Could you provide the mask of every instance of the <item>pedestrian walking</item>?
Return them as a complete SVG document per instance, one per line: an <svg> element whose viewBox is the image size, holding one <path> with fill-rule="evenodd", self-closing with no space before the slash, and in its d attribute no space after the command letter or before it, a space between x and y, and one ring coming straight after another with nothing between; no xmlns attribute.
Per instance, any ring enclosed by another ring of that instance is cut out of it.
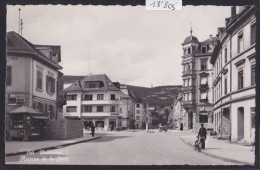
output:
<svg viewBox="0 0 260 170"><path fill-rule="evenodd" d="M93 138L95 134L95 126L92 122L91 128L91 132Z"/></svg>
<svg viewBox="0 0 260 170"><path fill-rule="evenodd" d="M204 124L201 124L201 128L199 130L198 136L201 137L202 149L205 149L205 139L206 141L207 131L205 127L204 129Z"/></svg>
<svg viewBox="0 0 260 170"><path fill-rule="evenodd" d="M115 124L111 123L111 131L115 130L114 129L114 125Z"/></svg>

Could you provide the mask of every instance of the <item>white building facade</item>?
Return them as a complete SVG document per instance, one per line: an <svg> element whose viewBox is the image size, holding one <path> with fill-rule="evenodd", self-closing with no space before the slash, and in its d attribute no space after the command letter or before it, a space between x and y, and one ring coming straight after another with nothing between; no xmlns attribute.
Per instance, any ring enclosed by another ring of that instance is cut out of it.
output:
<svg viewBox="0 0 260 170"><path fill-rule="evenodd" d="M255 7L251 6L238 7L238 13L236 13L236 7L231 7L231 17L226 20L226 28L218 28L218 44L214 51L211 61L213 65L213 70L214 114L214 130L219 133L219 136L224 139L229 139L232 141L241 141L245 143L250 143L250 138L254 129L255 123L255 71L256 63L255 59L256 53L255 49L256 35L256 30Z"/></svg>
<svg viewBox="0 0 260 170"><path fill-rule="evenodd" d="M64 116L72 118L80 118L87 122L92 123L99 129L109 130L112 124L116 128L122 128L122 108L119 106L122 105L122 99L125 95L119 88L115 87L111 80L104 74L100 75L89 75L84 78L80 81L77 81L63 91L66 93L66 103L63 107Z"/></svg>

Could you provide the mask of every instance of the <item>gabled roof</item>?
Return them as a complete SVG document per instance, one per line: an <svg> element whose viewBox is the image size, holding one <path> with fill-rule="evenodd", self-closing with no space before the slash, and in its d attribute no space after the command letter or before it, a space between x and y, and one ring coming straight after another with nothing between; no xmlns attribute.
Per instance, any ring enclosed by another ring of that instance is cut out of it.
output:
<svg viewBox="0 0 260 170"><path fill-rule="evenodd" d="M53 53L57 53L58 55L58 60L60 63L61 59L61 50L60 46L54 45L33 45L37 48L42 48L47 47L51 49Z"/></svg>
<svg viewBox="0 0 260 170"><path fill-rule="evenodd" d="M43 54L38 50L37 50L35 46L27 40L15 32L13 31L9 32L8 32L6 37L7 41L7 53L11 53L24 54L29 54L45 63L47 63L51 66L57 69L61 69L62 67L59 65L51 61Z"/></svg>

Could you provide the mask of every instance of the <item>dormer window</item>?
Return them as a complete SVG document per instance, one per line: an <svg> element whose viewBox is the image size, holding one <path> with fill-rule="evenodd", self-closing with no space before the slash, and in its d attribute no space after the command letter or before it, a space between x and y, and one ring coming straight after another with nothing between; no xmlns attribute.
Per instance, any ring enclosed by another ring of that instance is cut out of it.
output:
<svg viewBox="0 0 260 170"><path fill-rule="evenodd" d="M207 51L207 47L206 46L202 46L201 49L201 53L206 53Z"/></svg>
<svg viewBox="0 0 260 170"><path fill-rule="evenodd" d="M104 87L104 83L100 81L96 82L85 82L85 88L100 88Z"/></svg>

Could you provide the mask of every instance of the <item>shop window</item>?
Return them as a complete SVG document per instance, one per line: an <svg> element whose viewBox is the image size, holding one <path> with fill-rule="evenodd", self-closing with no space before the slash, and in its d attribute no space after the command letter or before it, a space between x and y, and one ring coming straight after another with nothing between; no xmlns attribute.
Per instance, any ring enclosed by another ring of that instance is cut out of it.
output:
<svg viewBox="0 0 260 170"><path fill-rule="evenodd" d="M104 111L104 107L102 106L97 106L97 112L103 112Z"/></svg>
<svg viewBox="0 0 260 170"><path fill-rule="evenodd" d="M255 44L256 42L256 22L254 22L251 26L251 45Z"/></svg>
<svg viewBox="0 0 260 170"><path fill-rule="evenodd" d="M42 82L43 75L42 71L38 70L37 71L37 80L36 89L38 90L42 90L42 84L43 80Z"/></svg>
<svg viewBox="0 0 260 170"><path fill-rule="evenodd" d="M199 123L208 123L208 115L200 114L199 115Z"/></svg>
<svg viewBox="0 0 260 170"><path fill-rule="evenodd" d="M255 85L255 64L251 66L251 84L252 86Z"/></svg>
<svg viewBox="0 0 260 170"><path fill-rule="evenodd" d="M67 95L67 100L77 100L77 95L76 94L74 95Z"/></svg>
<svg viewBox="0 0 260 170"><path fill-rule="evenodd" d="M91 94L85 94L84 96L84 100L89 101L89 100L93 100L93 95Z"/></svg>
<svg viewBox="0 0 260 170"><path fill-rule="evenodd" d="M77 112L77 106L67 106L66 108L66 112Z"/></svg>
<svg viewBox="0 0 260 170"><path fill-rule="evenodd" d="M243 89L243 83L244 79L243 74L243 70L242 70L238 72L238 90Z"/></svg>
<svg viewBox="0 0 260 170"><path fill-rule="evenodd" d="M12 67L11 66L7 66L7 70L6 75L7 73L6 78L7 76L6 80L6 84L7 86L11 86L12 84Z"/></svg>
<svg viewBox="0 0 260 170"><path fill-rule="evenodd" d="M21 115L19 114L13 114L12 117L11 122L11 126L14 128L23 128L24 124L24 121L22 113Z"/></svg>
<svg viewBox="0 0 260 170"><path fill-rule="evenodd" d="M104 94L97 94L97 100L104 100Z"/></svg>
<svg viewBox="0 0 260 170"><path fill-rule="evenodd" d="M242 32L238 34L238 54L242 52L243 50L243 32Z"/></svg>

